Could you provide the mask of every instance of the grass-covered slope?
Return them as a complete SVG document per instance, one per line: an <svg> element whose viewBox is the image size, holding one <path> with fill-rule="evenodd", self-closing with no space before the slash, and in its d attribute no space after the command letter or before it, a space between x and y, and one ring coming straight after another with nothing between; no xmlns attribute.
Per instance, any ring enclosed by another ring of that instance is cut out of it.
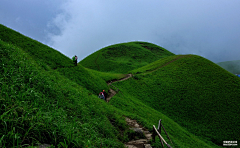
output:
<svg viewBox="0 0 240 148"><path fill-rule="evenodd" d="M0 25L0 39L4 42L12 44L22 50L22 52L29 54L29 58L45 70L48 71L52 69L56 70L62 75L77 83L79 85L86 88L91 92L95 94L97 94L104 89L108 90L108 86L107 85L103 79L100 79L80 65L76 66L74 66L73 61L61 53L41 43L23 35L17 32L2 25Z"/></svg>
<svg viewBox="0 0 240 148"><path fill-rule="evenodd" d="M80 86L76 83L59 74L59 72L52 70L46 71L33 60L32 60L30 56L21 49L0 40L0 73L1 71L0 81L0 147L19 147L31 145L37 145L37 143L47 143L57 147L98 147L101 145L104 147L123 147L121 140L123 140L119 134L117 125L113 126L109 119L113 120L122 130L126 129L126 123L121 123L121 119L117 112L118 111L113 111L113 107L109 106L102 100L98 98L85 88Z"/></svg>
<svg viewBox="0 0 240 148"><path fill-rule="evenodd" d="M161 119L162 123L168 134L171 139L172 143L169 140L166 135L162 129L162 135L166 141L168 143L174 148L202 148L219 147L210 141L204 140L201 136L197 136L193 134L181 126L175 121L170 118L161 112L158 111L154 109L150 106L148 105L137 97L135 97L130 93L124 89L124 85L122 88L120 85L115 85L116 83L113 85L116 86L120 89L121 93L116 94L110 101L109 103L123 112L127 116L137 120L139 124L140 123L146 127L152 132L153 125L158 126L159 119ZM161 147L162 147L160 141L158 137L155 138L157 142L152 144L152 146ZM128 81L130 80L130 83L132 78L131 77ZM123 81L119 83L126 82L126 81Z"/></svg>
<svg viewBox="0 0 240 148"><path fill-rule="evenodd" d="M154 70L154 65L150 65L148 70L147 66L134 71L134 73L142 73L134 76L134 78L128 81L124 81L114 84L121 90L135 98L137 98L146 104L163 113L185 128L190 132L195 134L201 137L207 141L211 141L216 144L221 146L226 138L233 141L239 141L240 125L240 107L240 79L208 60L196 55L187 55L167 65L164 65L168 62L179 57L178 56L166 58L155 62L155 68L162 67L155 71Z"/></svg>
<svg viewBox="0 0 240 148"><path fill-rule="evenodd" d="M44 64L47 65L53 69L65 67L72 67L73 65L71 60L67 57L58 51L51 48L37 41L23 35L11 29L0 24L0 39L5 42L10 43L20 48L24 51L30 54L33 59L39 61Z"/></svg>
<svg viewBox="0 0 240 148"><path fill-rule="evenodd" d="M240 74L240 60L235 60L237 61L229 61L217 63L216 64L223 68L231 73L236 74Z"/></svg>
<svg viewBox="0 0 240 148"><path fill-rule="evenodd" d="M104 48L90 55L84 59L79 63L88 68L104 72L126 73L131 70L144 66L161 58L168 56L175 55L163 48L151 43L145 42L127 42L129 43L124 43L112 45Z"/></svg>
<svg viewBox="0 0 240 148"><path fill-rule="evenodd" d="M120 55L116 55L118 50L108 50L102 49L99 56L114 55L116 60L103 57L99 66L106 62L114 67L110 70L110 66L104 66L102 70L86 68L79 64L74 67L72 61L61 53L1 25L0 42L0 147L6 148L11 147L21 147L46 143L58 147L123 147L123 143L131 140L133 133L128 128L124 119L126 116L136 120L151 131L153 124L157 125L159 119L163 119L163 123L173 142L173 147L180 147L184 148L189 147L218 147L210 141L217 142L224 136L224 140L228 139L221 130L216 127L209 129L212 125L222 128L219 123L220 118L224 120L222 124L227 124L225 132L233 131L230 125L239 127L238 122L232 123L239 120L238 116L231 117L239 113L239 109L230 103L235 101L235 105L238 105L239 100L233 99L224 100L224 95L228 98L233 97L223 90L222 86L232 88L232 83L227 83L226 81L232 82L233 78L228 75L223 74L224 78L221 82L212 81L208 87L205 83L216 76L210 74L213 70L215 74L216 70L209 69L215 66L203 59L198 57L188 61L193 57L186 55L175 55L164 50L160 50L152 44L144 42L134 42L115 45L118 47L123 45L129 47ZM120 88L121 93L119 93L110 100L109 104L98 98L96 94L103 89L108 90L107 81L124 77L126 72L130 71L135 74L134 78L113 84ZM189 110L187 107L192 107L193 112L204 111L200 113L200 120L214 116L212 119L218 123L215 124L209 120L204 123L200 122L192 113L188 114ZM206 104L207 101L216 103L210 109ZM194 92L196 87L200 90L206 89L206 93ZM239 89L239 80L236 81L234 93ZM223 96L214 95L215 87L219 88L219 94ZM239 128L235 128L236 131L230 132L230 136L239 132ZM125 61L132 60L132 65L128 67ZM223 109L219 109L218 105L225 101ZM225 118L221 116L222 111L226 111ZM225 107L228 102L230 106L228 110ZM232 122L225 121L226 118L232 119ZM202 99L197 107L198 98ZM210 124L205 129L204 125L208 123ZM90 56L98 56L98 54L91 54ZM201 116L205 111L206 117ZM216 97L221 101L218 104ZM214 135L213 132L217 132L218 136ZM208 108L209 112L202 110ZM154 62L154 57L159 60ZM177 106L178 110L171 107ZM198 70L196 63L200 65ZM202 130L196 130L198 126ZM209 96L215 97L211 100ZM94 61L94 57L89 59ZM118 67L121 63L123 67ZM158 146L162 145L158 141ZM186 103L186 106L180 103ZM238 94L234 95L239 98ZM180 116L176 115L181 112ZM186 72L190 69L191 72ZM193 77L196 75L200 77ZM140 59L144 60L139 62Z"/></svg>
<svg viewBox="0 0 240 148"><path fill-rule="evenodd" d="M182 128L176 123L164 115L139 101L128 102L129 98L126 93L126 98L122 99L119 97L113 98L113 106L108 104L102 100L98 99L96 95L92 95L86 88L80 86L75 82L70 80L57 71L49 69L47 72L26 53L21 49L0 40L0 53L1 57L0 66L0 70L2 74L0 78L0 129L0 146L4 148L7 147L22 147L31 145L35 146L39 143L46 143L56 147L123 147L123 142L129 141L127 127L125 122L123 116L128 116L139 121L145 126L151 129L153 124L157 125L159 118L163 119L165 126L173 141L175 147L210 147L209 145L192 134ZM111 78L121 77L118 73L114 77L108 74L101 73L101 77L107 80ZM116 105L120 103L120 106Z"/></svg>

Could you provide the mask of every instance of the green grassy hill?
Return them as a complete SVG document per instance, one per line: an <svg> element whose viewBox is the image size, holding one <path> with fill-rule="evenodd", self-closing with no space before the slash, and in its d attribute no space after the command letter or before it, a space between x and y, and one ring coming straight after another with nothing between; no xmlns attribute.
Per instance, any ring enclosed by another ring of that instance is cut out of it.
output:
<svg viewBox="0 0 240 148"><path fill-rule="evenodd" d="M54 147L124 147L123 143L131 140L132 132L126 124L125 116L136 120L146 128L152 131L152 125L157 125L160 118L163 123L173 142L172 147L179 148L196 147L219 147L219 140L235 140L228 137L240 138L235 136L239 129L239 117L234 115L239 114L239 109L235 107L239 105L239 79L205 59L197 56L183 55L175 55L153 44L144 42L135 42L113 45L102 49L91 55L75 66L70 59L59 52L49 47L22 35L0 24L0 122L0 147L6 148L11 147L37 146L40 142L50 144ZM119 88L121 93L116 94L108 104L96 96L103 89L109 90L107 81L123 78L128 71L135 74L133 78L112 84ZM162 147L158 140L155 147ZM97 60L98 65L90 63ZM88 61L89 65L84 64L84 60ZM227 126L223 127L220 121ZM131 62L130 66L125 61ZM223 77L222 81L219 76Z"/></svg>
<svg viewBox="0 0 240 148"><path fill-rule="evenodd" d="M217 145L221 146L224 139L229 139L233 141L239 141L240 125L240 107L240 79L208 60L199 56L193 55L184 55L186 56L176 55L159 60L146 66L132 71L134 78L128 81L119 82L114 85L124 92L129 95L129 100L132 98L137 98L149 106L166 115L190 132L202 138L206 141L211 141Z"/></svg>
<svg viewBox="0 0 240 148"><path fill-rule="evenodd" d="M21 49L23 53L27 53L30 59L36 63L45 70L48 71L55 70L59 72L61 74L73 81L77 83L77 84L86 88L93 93L97 94L103 89L109 90L107 85L103 79L100 79L80 65L76 66L75 67L72 61L72 60L59 52L43 44L25 36L17 32L2 25L0 25L0 38L3 42L11 44L16 46ZM78 79L81 78L83 79Z"/></svg>
<svg viewBox="0 0 240 148"><path fill-rule="evenodd" d="M47 71L43 69L36 63L25 53L20 49L7 43L0 41L1 62L0 70L2 74L0 78L1 82L0 99L0 147L18 147L30 145L37 145L37 143L48 143L58 147L70 147L97 146L101 145L108 147L122 147L123 145L120 141L120 136L118 136L117 127L113 127L109 119L115 119L118 114L113 112L111 107L98 98L85 88L59 74L59 72L53 70ZM116 123L120 119L118 116ZM122 126L124 129L124 123Z"/></svg>
<svg viewBox="0 0 240 148"><path fill-rule="evenodd" d="M53 69L65 67L72 67L73 65L71 60L58 51L51 48L37 41L23 35L15 31L0 24L0 39L5 42L8 43L15 45L19 48L21 48L24 52L29 53L34 60L39 61L43 66L47 65L51 68Z"/></svg>
<svg viewBox="0 0 240 148"><path fill-rule="evenodd" d="M131 70L144 66L161 58L168 56L174 55L174 54L161 47L158 46L151 43L143 42L127 42L129 43L124 43L112 45L104 48L90 55L81 61L80 64L88 68L104 72L126 73Z"/></svg>
<svg viewBox="0 0 240 148"><path fill-rule="evenodd" d="M233 74L240 74L240 60L237 60L233 61L229 61L217 63L216 64L228 71Z"/></svg>

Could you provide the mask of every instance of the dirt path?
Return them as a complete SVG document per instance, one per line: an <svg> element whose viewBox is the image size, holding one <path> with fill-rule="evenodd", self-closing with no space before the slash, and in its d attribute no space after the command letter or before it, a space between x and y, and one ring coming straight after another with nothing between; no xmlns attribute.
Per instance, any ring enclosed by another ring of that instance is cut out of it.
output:
<svg viewBox="0 0 240 148"><path fill-rule="evenodd" d="M127 74L127 76L121 79L117 80L115 79L109 82L106 83L109 85L115 82L122 81L126 80L132 77L134 75L130 74Z"/></svg>
<svg viewBox="0 0 240 148"><path fill-rule="evenodd" d="M125 147L130 148L152 148L149 142L152 138L152 134L145 128L142 125L138 124L136 120L133 120L129 118L125 117L125 119L127 123L130 127L130 129L131 129L137 133L141 135L142 134L146 137L142 139L138 139L138 137L135 137L130 141L126 143L125 142ZM153 72L181 58L188 56L189 55L183 55L161 66L154 70L143 73L143 74L147 74L148 73ZM112 83L120 81L123 81L128 79L134 76L131 74L127 74L127 76L121 79L117 80L113 80L109 82L107 82L108 85L112 85ZM111 98L115 95L116 95L117 92L110 88L108 97L107 97L106 101L109 102ZM118 88L117 91L119 91Z"/></svg>
<svg viewBox="0 0 240 148"><path fill-rule="evenodd" d="M141 135L141 134L145 136L145 138L139 139L134 137L132 140L126 143L125 142L125 147L130 148L152 148L150 144L149 143L152 138L152 134L145 128L142 125L138 124L136 120L132 120L132 119L126 117L125 119L127 123L130 127L130 129L131 129L140 135Z"/></svg>
<svg viewBox="0 0 240 148"><path fill-rule="evenodd" d="M150 144L148 144L151 139L152 134L145 128L142 125L138 124L136 120L133 120L129 118L125 117L125 119L131 130L132 128L133 132L134 130L136 134L141 135L146 138L139 139L137 136L136 138L136 136L131 139L132 140L124 144L126 148L152 148ZM112 83L126 80L132 77L134 75L130 74L127 74L127 76L121 79L117 80L113 80L107 83L109 85L113 84ZM108 102L109 102L111 98L115 95L116 95L117 92L110 88L109 90L109 94L106 100Z"/></svg>
<svg viewBox="0 0 240 148"><path fill-rule="evenodd" d="M109 85L110 85L115 82L122 81L126 80L132 77L134 75L130 74L127 74L127 76L121 79L117 80L113 80L107 83ZM117 92L110 88L108 93L108 97L106 99L107 102L111 101L110 100Z"/></svg>
<svg viewBox="0 0 240 148"><path fill-rule="evenodd" d="M187 56L189 56L189 55L182 55L178 57L175 59L163 65L164 65L157 68L158 69L152 70L152 71L149 71L142 74L147 74L147 73L150 73L153 72L163 67L169 65L171 63L179 59ZM191 56L191 55L190 55Z"/></svg>

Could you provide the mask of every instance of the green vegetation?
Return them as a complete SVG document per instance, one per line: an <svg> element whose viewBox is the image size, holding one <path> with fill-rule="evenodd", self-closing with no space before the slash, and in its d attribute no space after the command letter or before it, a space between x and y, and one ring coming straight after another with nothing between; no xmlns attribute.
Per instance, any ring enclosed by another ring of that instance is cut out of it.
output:
<svg viewBox="0 0 240 148"><path fill-rule="evenodd" d="M105 72L126 73L131 70L144 66L161 58L163 58L168 56L175 55L163 48L153 44L145 42L130 42L128 43L123 43L109 46L102 49L90 55L81 61L80 64L84 66L85 67L99 71Z"/></svg>
<svg viewBox="0 0 240 148"><path fill-rule="evenodd" d="M114 127L109 120L115 120L116 125L122 120L113 108L98 98L86 89L80 86L76 83L62 76L55 70L45 71L26 54L20 49L12 45L0 41L0 47L1 61L0 71L2 72L0 87L1 85L0 96L0 136L0 147L12 147L16 146L20 147L28 144L35 145L39 142L52 144L53 146L60 147L84 147L82 146L97 147L100 145L107 147L123 147L122 143L118 140L122 137L117 133L118 126ZM125 125L121 123L120 127L124 129Z"/></svg>
<svg viewBox="0 0 240 148"><path fill-rule="evenodd" d="M153 125L158 126L158 123L159 119L162 119L162 123L164 127L167 131L173 143L173 146L170 142L165 134L161 134L167 142L168 143L172 146L177 148L196 147L202 148L203 147L218 147L210 141L205 142L198 137L191 133L185 128L181 127L177 122L171 119L162 113L154 109L138 98L140 97L136 97L130 94L128 90L124 89L121 84L126 82L128 81L123 81L121 82L113 83L118 85L116 85L121 91L121 93L119 93L113 97L109 103L120 110L127 116L133 119L137 119L139 124L140 123L146 127L152 132ZM162 147L159 139L156 136L157 143L157 147ZM128 87L131 91L135 88L131 88ZM130 83L132 80L131 78Z"/></svg>
<svg viewBox="0 0 240 148"><path fill-rule="evenodd" d="M199 56L193 55L186 55L186 56L175 61L157 70L150 73L136 75L130 80L117 83L116 87L132 96L132 98L137 98L146 104L163 113L185 128L190 132L200 137L205 138L205 141L211 141L218 145L222 145L223 139L239 140L240 126L239 122L240 120L239 113L240 115L240 79L224 70L210 61ZM178 56L173 56L155 62L155 69L158 65L160 67ZM145 67L134 70L134 72L143 72L148 71L147 66ZM154 65L150 63L149 70L153 70Z"/></svg>
<svg viewBox="0 0 240 148"><path fill-rule="evenodd" d="M133 69L135 70L130 71L130 73L135 74L137 74L144 73L144 74L153 72L153 71L157 70L162 67L172 62L173 62L178 59L184 57L188 56L186 55L176 55L172 56L169 56L164 58L151 63L147 65L137 69ZM162 66L159 66L160 65Z"/></svg>
<svg viewBox="0 0 240 148"><path fill-rule="evenodd" d="M240 60L235 60L237 61L229 61L217 63L216 64L228 71L233 74L240 74Z"/></svg>
<svg viewBox="0 0 240 148"><path fill-rule="evenodd" d="M35 146L46 143L56 147L124 147L123 143L131 140L133 133L128 127L125 121L125 116L134 119L152 132L152 125L157 125L160 118L173 142L172 146L177 148L198 147L220 147L223 140L239 140L240 127L239 122L239 102L240 80L236 77L213 63L201 57L193 55L176 55L156 45L145 42L132 42L113 45L104 48L90 55L75 66L70 58L53 49L4 26L0 24L0 148ZM107 103L97 97L98 93L103 89L108 90L110 89L106 82L125 77L127 73L133 73L133 77L127 80L113 83L120 91ZM161 147L158 139L155 147ZM168 138L163 134L164 138Z"/></svg>
<svg viewBox="0 0 240 148"><path fill-rule="evenodd" d="M123 78L127 76L126 74L114 73L101 72L94 70L86 68L85 67L86 70L95 75L96 75L101 78L106 82L116 79L118 80L119 79Z"/></svg>
<svg viewBox="0 0 240 148"><path fill-rule="evenodd" d="M15 45L19 48L21 48L24 52L29 53L30 56L35 60L44 65L48 65L49 67L53 69L65 67L71 67L73 66L72 62L69 58L65 56L61 53L37 41L23 35L19 33L0 24L0 39L5 42L8 43Z"/></svg>
<svg viewBox="0 0 240 148"><path fill-rule="evenodd" d="M71 80L75 82L79 85L84 87L95 94L97 94L102 91L102 89L108 90L108 87L104 80L91 73L92 72L85 69L85 68L80 65L79 65L77 66L76 66L68 68L58 68L57 71L62 75L63 75Z"/></svg>

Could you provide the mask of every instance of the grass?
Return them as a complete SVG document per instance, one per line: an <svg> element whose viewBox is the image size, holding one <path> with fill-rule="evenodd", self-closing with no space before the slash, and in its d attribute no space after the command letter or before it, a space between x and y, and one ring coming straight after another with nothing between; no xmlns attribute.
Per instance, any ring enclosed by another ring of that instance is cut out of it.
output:
<svg viewBox="0 0 240 148"><path fill-rule="evenodd" d="M87 70L83 67L80 65L77 66L68 68L58 68L57 71L62 75L63 75L68 78L72 81L76 82L79 85L87 89L91 92L97 95L97 94L103 90L103 89L108 90L108 87L105 81L102 79L93 74L92 73L91 71Z"/></svg>
<svg viewBox="0 0 240 148"><path fill-rule="evenodd" d="M35 145L38 143L48 143L58 147L61 145L65 145L69 147L97 147L100 145L107 147L123 147L123 144L118 139L122 139L117 130L118 126L114 127L109 120L117 117L116 124L121 120L118 113L112 111L113 109L104 102L98 98L85 88L80 86L75 82L71 81L65 77L60 75L58 71L45 71L26 54L20 49L10 44L0 41L1 62L0 70L2 74L1 78L0 105L1 110L0 115L0 134L1 136L0 147L12 147L16 146L20 147L29 145Z"/></svg>
<svg viewBox="0 0 240 148"><path fill-rule="evenodd" d="M133 70L128 73L136 74L145 73L143 74L150 73L155 70L158 70L156 69L163 67L161 66L165 66L165 65L170 63L173 62L179 58L187 56L188 55L176 55L172 56L169 56L159 60L153 62L147 65Z"/></svg>
<svg viewBox="0 0 240 148"><path fill-rule="evenodd" d="M72 60L64 55L58 51L43 44L37 41L23 35L15 31L0 24L0 39L5 42L8 43L15 45L17 45L18 48L20 48L31 56L33 59L46 66L47 65L53 69L65 67L72 67L73 65Z"/></svg>
<svg viewBox="0 0 240 148"><path fill-rule="evenodd" d="M146 104L163 113L185 128L190 132L205 139L205 141L211 141L220 146L224 140L224 139L239 140L240 126L238 121L240 121L239 115L240 111L239 107L240 103L239 97L240 85L240 79L208 60L196 55L189 55L165 66L151 73L145 74L139 74L134 76L133 79L116 84L116 87L122 88L122 91L132 95L132 97L137 98ZM154 63L160 67L166 63L167 59L162 59L162 62L159 61ZM142 71L147 71L147 67L138 69L133 72ZM173 57L169 57L169 61L171 61ZM152 65L148 68L152 71Z"/></svg>
<svg viewBox="0 0 240 148"><path fill-rule="evenodd" d="M172 146L176 148L197 147L218 147L226 140L239 140L239 107L239 86L240 80L222 68L201 57L192 55L175 55L165 49L153 44L145 42L132 42L114 45L101 49L74 66L72 60L55 50L4 26L0 24L0 142L0 147L6 148L11 147L34 147L41 143L46 143L56 147L124 147L123 143L131 140L132 132L128 127L125 121L125 116L136 120L145 127L152 131L152 125L157 125L160 118L173 142ZM108 104L96 96L103 89L110 89L106 82L125 77L128 72L134 73L134 77L124 81L113 83L121 92L114 96ZM161 144L158 140L154 145L159 148Z"/></svg>
<svg viewBox="0 0 240 148"><path fill-rule="evenodd" d="M128 81L130 82L133 80L128 80L126 81L125 81L114 83L114 85L118 86L118 87L122 93L119 93L113 97L110 101L110 104L117 108L124 113L124 114L132 119L136 119L139 123L143 125L147 128L152 132L153 125L158 126L158 123L159 119L162 119L162 123L164 127L168 133L173 143L172 145L170 141L169 141L166 135L162 133L162 135L167 142L168 143L173 147L177 148L196 147L218 147L211 142L207 143L205 142L198 137L188 131L184 128L180 126L177 122L171 119L164 114L154 109L148 105L144 102L140 101L140 99L132 95L127 91L123 85L123 88L120 84L127 82L129 85ZM159 138L156 137L156 139L157 143L153 144L160 148L161 146L159 139ZM128 87L128 89L132 89L130 88Z"/></svg>
<svg viewBox="0 0 240 148"><path fill-rule="evenodd" d="M131 70L144 66L161 58L163 58L168 56L175 55L163 48L153 44L145 42L127 42L129 43L124 43L112 45L104 48L90 55L81 61L80 64L88 68L103 72L124 73L126 73Z"/></svg>
<svg viewBox="0 0 240 148"><path fill-rule="evenodd" d="M94 75L96 75L102 79L106 82L116 79L118 80L119 79L123 78L127 76L126 74L116 73L101 72L91 69L85 68L85 69Z"/></svg>

